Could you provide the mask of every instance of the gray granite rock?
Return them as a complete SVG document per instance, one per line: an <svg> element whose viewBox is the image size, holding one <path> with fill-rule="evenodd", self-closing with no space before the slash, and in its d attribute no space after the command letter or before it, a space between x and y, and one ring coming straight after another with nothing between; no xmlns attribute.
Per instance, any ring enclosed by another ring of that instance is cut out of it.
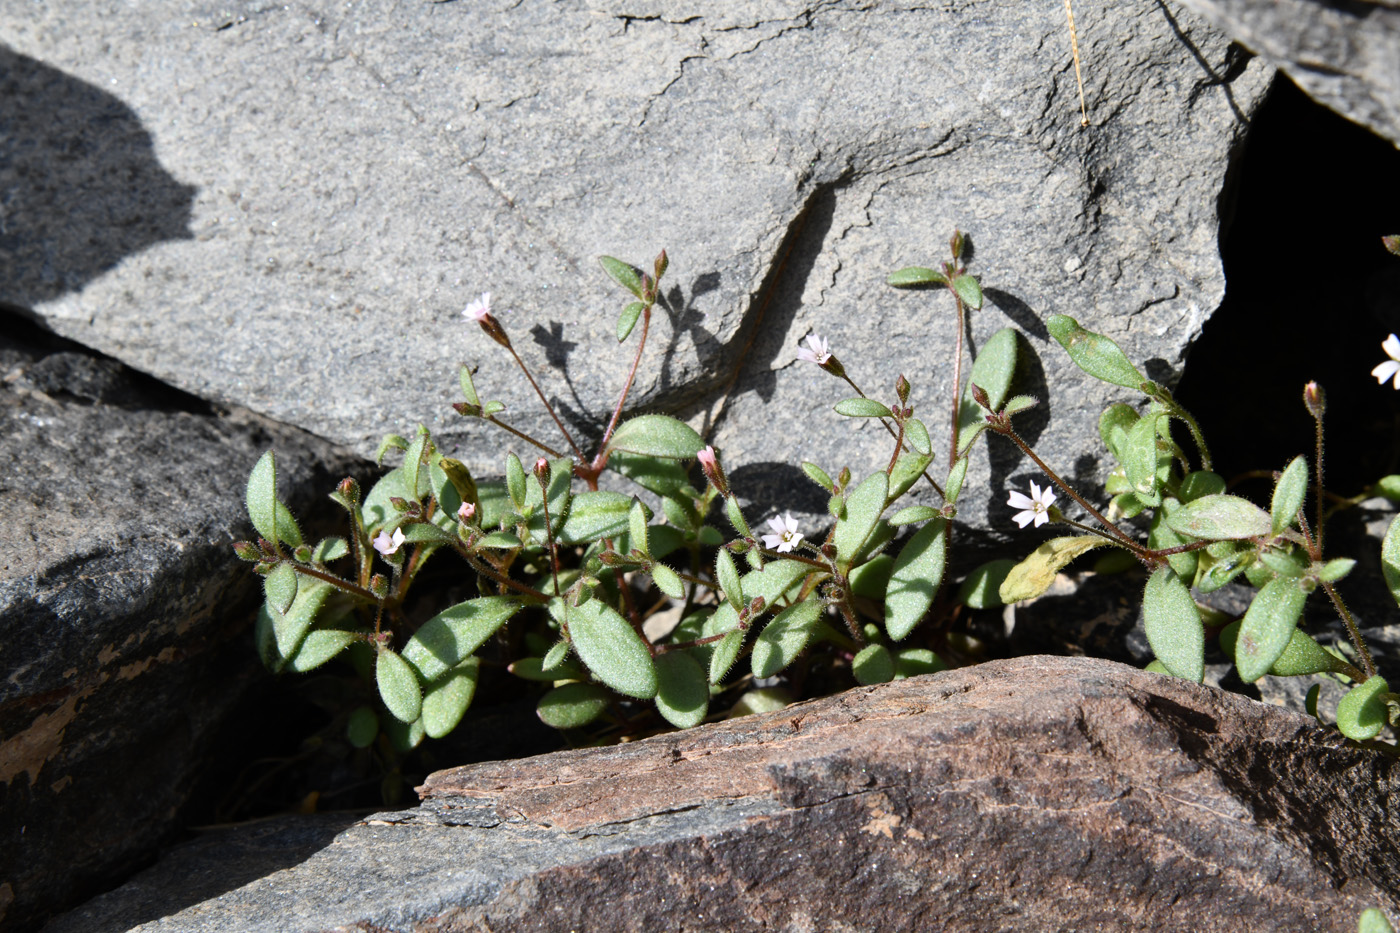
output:
<svg viewBox="0 0 1400 933"><path fill-rule="evenodd" d="M247 470L267 446L277 446L290 465L282 480L289 499L307 502L355 464L354 459L301 432L245 412L225 414L73 345L55 345L11 316L0 316L0 491L7 534L0 566L0 843L0 923L18 930L120 878L174 831L215 727L260 671L249 630L259 588L246 565L232 558L230 543L251 534L239 493Z"/></svg>
<svg viewBox="0 0 1400 933"><path fill-rule="evenodd" d="M1389 818L1398 777L1394 760L1353 746L1301 716L1223 692L1100 660L1028 657L896 682L633 743L453 769L432 775L417 809L369 817L308 854L306 822L254 827L186 845L125 886L52 923L47 933L369 930L384 931L748 930L965 930L1353 931L1360 911L1375 905L1396 916L1400 858ZM244 882L261 853L268 872ZM208 899L192 904L186 892L192 883Z"/></svg>
<svg viewBox="0 0 1400 933"><path fill-rule="evenodd" d="M1332 0L1180 0L1183 4L1288 75L1297 85L1322 104L1400 146L1400 4L1392 0L1359 0L1355 3Z"/></svg>
<svg viewBox="0 0 1400 933"><path fill-rule="evenodd" d="M597 431L631 358L612 336L620 298L593 259L602 252L640 263L669 248L672 285L650 336L656 351L639 376L636 408L681 410L711 435L732 468L751 468L740 490L766 508L820 509L799 495L798 460L868 472L887 458L884 439L829 412L848 390L811 366L793 366L799 337L826 334L849 369L872 393L888 397L896 372L907 372L942 451L954 325L947 299L884 286L890 270L938 261L955 226L971 234L989 305L970 324L974 349L1002 326L1019 326L1042 359L1026 364L1022 386L1050 402L1028 425L1053 461L1067 466L1091 447L1095 414L1115 392L1081 378L1047 336L1042 317L1064 311L1117 338L1155 376L1169 379L1223 292L1216 206L1230 155L1273 73L1172 3L1087 4L1077 14L1091 125L1081 129L1063 7L1014 1L935 4L792 0L402 3L379 0L282 4L210 0L42 6L3 0L0 26L20 72L51 71L120 99L138 121L168 177L139 205L160 235L80 290L53 295L40 249L20 248L0 299L34 310L55 329L205 398L239 404L369 453L384 431L407 432L419 420L441 431L478 472L498 472L506 438L450 413L458 361L479 362L482 391L509 404L508 418L550 440L558 437L501 351L458 316L466 302L489 289L522 352L583 434ZM45 237L78 190L100 200L108 189L85 177L38 185L0 164L0 190L24 192L6 223L20 237ZM978 528L1002 517L1000 487L1018 463L1011 450L978 455L962 516ZM37 166L57 156L42 114L18 98L3 104ZM101 140L101 129L68 129L59 139Z"/></svg>

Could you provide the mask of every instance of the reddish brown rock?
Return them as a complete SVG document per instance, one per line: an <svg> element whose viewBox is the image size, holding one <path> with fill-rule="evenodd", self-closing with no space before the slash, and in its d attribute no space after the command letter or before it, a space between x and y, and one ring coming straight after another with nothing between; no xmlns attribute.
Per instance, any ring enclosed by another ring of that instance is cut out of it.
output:
<svg viewBox="0 0 1400 933"><path fill-rule="evenodd" d="M237 850L245 879L252 849L217 839L187 850L51 927L51 932L118 930L160 918L161 932L329 929L414 931L1187 930L1353 931L1361 909L1378 905L1395 917L1400 866L1392 801L1398 765L1295 713L1099 659L1024 657L853 691L779 711L616 746L463 767L431 776L418 809L369 818L294 867L268 843L266 876L174 913L182 877L218 878L224 852Z"/></svg>

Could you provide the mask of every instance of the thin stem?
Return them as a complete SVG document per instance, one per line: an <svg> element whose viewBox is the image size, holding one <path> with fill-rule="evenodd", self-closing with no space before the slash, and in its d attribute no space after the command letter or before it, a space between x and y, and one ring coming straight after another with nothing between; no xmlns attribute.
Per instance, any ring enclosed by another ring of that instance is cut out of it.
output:
<svg viewBox="0 0 1400 933"><path fill-rule="evenodd" d="M556 459L563 456L562 452L556 450L527 434L498 419L494 416L483 416L484 420L501 428L535 446Z"/></svg>
<svg viewBox="0 0 1400 933"><path fill-rule="evenodd" d="M378 602L378 597L369 590L341 578L331 573L309 566L292 562L292 567L299 573L313 577L354 595L358 596L369 602Z"/></svg>
<svg viewBox="0 0 1400 933"><path fill-rule="evenodd" d="M1156 557L1163 557L1176 554L1189 552L1205 548L1214 542L1207 540L1200 540L1183 545L1167 548L1148 550L1150 555Z"/></svg>
<svg viewBox="0 0 1400 933"><path fill-rule="evenodd" d="M1081 127L1088 127L1089 123L1085 104L1078 43L1077 38L1077 32L1072 11L1071 0L1064 0L1071 39L1073 60L1081 108Z"/></svg>
<svg viewBox="0 0 1400 933"><path fill-rule="evenodd" d="M1061 515L1058 523L1065 524L1106 540L1121 547L1124 542L1119 538L1103 530L1065 517ZM1141 557L1144 551L1136 549L1133 553L1137 556Z"/></svg>
<svg viewBox="0 0 1400 933"><path fill-rule="evenodd" d="M959 438L962 383L961 379L965 322L965 311L963 303L957 292L950 287L949 291L953 295L956 305L957 330L955 346L954 375L954 390L952 394L951 433L949 464L951 470L951 465L956 462L959 448Z"/></svg>
<svg viewBox="0 0 1400 933"><path fill-rule="evenodd" d="M537 476L537 481L541 487L545 532L545 536L548 544L554 596L560 596L558 576L558 558L556 546L552 532L552 527L548 507L548 492L544 480Z"/></svg>
<svg viewBox="0 0 1400 933"><path fill-rule="evenodd" d="M1325 522L1324 503L1324 437L1322 412L1317 410L1312 412L1315 424L1315 490L1317 523L1316 528L1316 538L1318 554L1320 560L1323 543Z"/></svg>
<svg viewBox="0 0 1400 933"><path fill-rule="evenodd" d="M524 374L549 414L564 435L569 445L574 451L580 462L584 459L582 452L547 399L525 363L513 347L507 343L506 347Z"/></svg>
<svg viewBox="0 0 1400 933"><path fill-rule="evenodd" d="M591 465L594 482L603 469L608 455L607 445L614 432L638 370L648 335L652 309L650 304L643 306L642 319L642 327L637 350L624 386L602 438L598 454Z"/></svg>
<svg viewBox="0 0 1400 933"><path fill-rule="evenodd" d="M898 423L898 432L896 436L896 444L886 471L888 474L893 471L903 447L904 439L904 425L902 421Z"/></svg>
<svg viewBox="0 0 1400 933"><path fill-rule="evenodd" d="M1375 664L1362 638L1355 620L1331 582L1323 581L1321 583L1347 627L1349 636L1360 657L1367 679L1376 675Z"/></svg>
<svg viewBox="0 0 1400 933"><path fill-rule="evenodd" d="M1049 467L1011 427L1008 422L1003 426L994 426L992 429L1012 440L1045 474L1053 482L1063 490L1102 525L1136 554L1143 555L1147 553L1146 549L1132 539L1085 500Z"/></svg>
<svg viewBox="0 0 1400 933"><path fill-rule="evenodd" d="M500 572L458 543L454 543L453 547L469 564L480 576L484 576L496 583L531 597L542 603L549 601L549 596Z"/></svg>
<svg viewBox="0 0 1400 933"><path fill-rule="evenodd" d="M1173 400L1170 404L1173 414L1186 423L1200 454L1202 470L1207 471L1212 470L1212 460L1202 432L1193 416Z"/></svg>
<svg viewBox="0 0 1400 933"><path fill-rule="evenodd" d="M921 474L937 493L942 498L946 500L946 495L942 487L924 470ZM868 397L858 385L847 374L843 373L842 377L863 399ZM886 419L880 417L879 421L892 437L897 437L896 432L891 428ZM900 449L912 449L902 444Z"/></svg>

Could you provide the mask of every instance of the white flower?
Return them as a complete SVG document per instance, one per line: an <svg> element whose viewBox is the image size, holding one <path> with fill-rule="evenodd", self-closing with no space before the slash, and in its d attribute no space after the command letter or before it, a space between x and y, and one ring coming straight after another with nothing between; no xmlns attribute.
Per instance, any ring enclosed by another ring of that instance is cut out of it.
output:
<svg viewBox="0 0 1400 933"><path fill-rule="evenodd" d="M1381 345L1390 359L1376 366L1371 373L1381 385L1394 376L1394 387L1400 391L1400 340L1393 332Z"/></svg>
<svg viewBox="0 0 1400 933"><path fill-rule="evenodd" d="M824 365L831 357L829 344L826 339L817 335L810 335L805 339L809 347L799 347L796 357L800 360L814 363L818 365Z"/></svg>
<svg viewBox="0 0 1400 933"><path fill-rule="evenodd" d="M396 528L391 536L385 531L381 531L372 542L373 546L382 556L387 557L395 553L404 542L405 538L402 528Z"/></svg>
<svg viewBox="0 0 1400 933"><path fill-rule="evenodd" d="M464 317L474 320L479 323L484 323L491 313L489 292L483 292L480 298L468 305L462 313Z"/></svg>
<svg viewBox="0 0 1400 933"><path fill-rule="evenodd" d="M1030 498L1016 491L1010 492L1007 504L1011 507L1024 510L1013 516L1013 520L1023 529L1033 521L1037 528L1049 521L1049 509L1057 497L1048 486L1043 490L1033 480L1030 484L1031 494Z"/></svg>
<svg viewBox="0 0 1400 933"><path fill-rule="evenodd" d="M764 546L780 553L791 552L803 538L802 534L797 531L798 525L796 520L788 512L781 516L776 516L767 520L768 525L776 533L762 535Z"/></svg>

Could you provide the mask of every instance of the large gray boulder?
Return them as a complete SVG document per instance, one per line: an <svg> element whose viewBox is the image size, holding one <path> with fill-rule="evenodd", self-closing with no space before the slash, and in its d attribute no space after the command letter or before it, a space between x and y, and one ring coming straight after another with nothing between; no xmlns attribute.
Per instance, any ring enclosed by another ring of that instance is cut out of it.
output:
<svg viewBox="0 0 1400 933"><path fill-rule="evenodd" d="M328 840L335 828L296 820L273 830L264 825L181 849L130 883L54 923L47 932L257 933L323 930L462 931L679 930L698 931L947 929L951 930L1354 931L1361 910L1377 906L1396 916L1400 858L1390 819L1397 776L1395 760L1351 745L1308 718L1217 690L1095 659L1026 657L861 689L781 710L625 744L459 768L432 775L415 810L376 815ZM268 871L250 881L259 852Z"/></svg>
<svg viewBox="0 0 1400 933"><path fill-rule="evenodd" d="M242 478L266 446L274 444L286 454L285 492L305 502L356 464L317 438L246 412L221 413L78 347L15 338L23 329L12 317L0 315L0 498L7 538L0 564L0 804L0 925L18 930L118 880L170 836L201 772L215 728L261 672L251 644L251 616L259 595L256 576L232 556L231 542L251 535L239 493Z"/></svg>
<svg viewBox="0 0 1400 933"><path fill-rule="evenodd" d="M1400 146L1400 4L1394 0L1360 0L1354 3L1331 0L1180 0L1186 6L1279 69L1318 102Z"/></svg>
<svg viewBox="0 0 1400 933"><path fill-rule="evenodd" d="M451 414L458 361L480 362L479 387L509 404L508 419L554 444L559 438L507 358L458 312L489 289L516 344L583 436L599 430L632 354L612 336L621 295L596 267L601 252L642 264L666 246L674 271L633 405L682 411L713 438L732 467L751 465L737 486L765 507L821 508L798 494L797 460L869 472L889 456L878 428L839 423L830 405L850 391L812 366L793 366L799 337L822 333L863 386L887 399L897 372L909 374L944 468L954 320L947 296L890 290L883 278L901 265L937 263L955 226L971 234L989 303L969 326L974 349L1000 327L1019 326L1042 361L1027 363L1022 386L1050 403L1027 423L1051 460L1067 468L1094 443L1093 419L1114 392L1074 374L1040 320L1063 311L1118 339L1152 376L1169 380L1223 293L1216 206L1230 155L1273 73L1177 6L1148 0L1083 6L1077 16L1090 118L1082 129L1063 7L1006 0L967 6L742 0L724 4L612 0L590 3L244 3L231 0L59 7L0 2L0 26L22 67L52 69L118 97L139 119L172 182L147 204L180 229L76 289L54 293L41 248L11 252L0 300L32 309L56 330L204 398L241 405L370 453L382 434L428 423L478 472L500 472L501 448L519 442ZM17 98L4 103L29 171L0 166L0 187L28 192L7 224L19 237L44 236L80 189L108 198L106 187L78 180L36 187L51 159L45 114ZM977 462L961 516L976 526L1004 523L1004 487L1020 461L1011 450Z"/></svg>

